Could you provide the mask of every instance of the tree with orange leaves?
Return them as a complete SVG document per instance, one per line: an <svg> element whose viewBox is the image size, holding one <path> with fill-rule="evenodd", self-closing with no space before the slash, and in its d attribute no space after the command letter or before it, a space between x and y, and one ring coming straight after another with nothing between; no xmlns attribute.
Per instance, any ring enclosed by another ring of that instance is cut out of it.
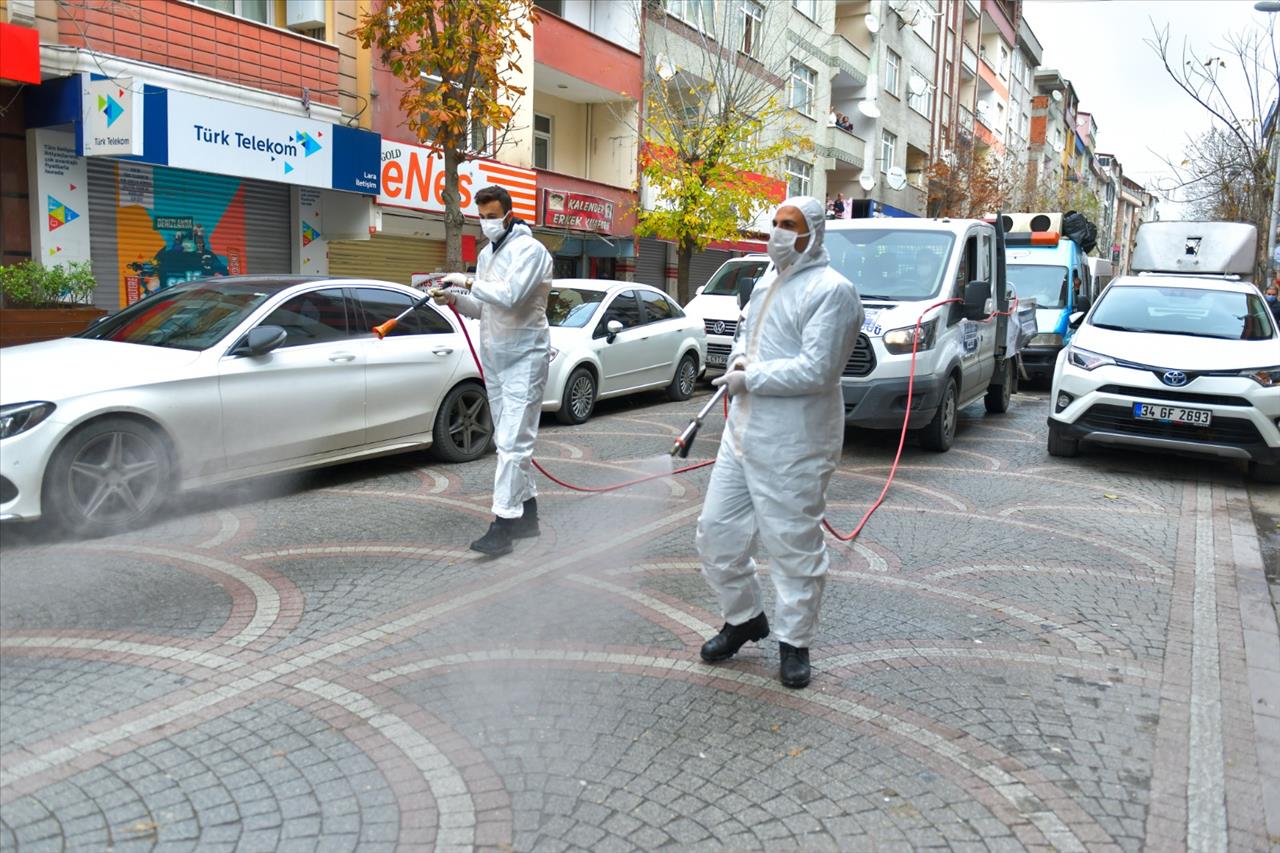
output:
<svg viewBox="0 0 1280 853"><path fill-rule="evenodd" d="M526 93L516 82L521 71L517 61L521 42L528 41L534 16L531 0L396 0L379 4L359 25L354 34L364 47L377 49L390 71L406 85L400 103L408 127L421 143L442 152L445 168L444 198L447 270L462 271L461 240L463 222L458 185L458 166L474 153L472 141L477 130L502 136L510 125L517 100Z"/></svg>

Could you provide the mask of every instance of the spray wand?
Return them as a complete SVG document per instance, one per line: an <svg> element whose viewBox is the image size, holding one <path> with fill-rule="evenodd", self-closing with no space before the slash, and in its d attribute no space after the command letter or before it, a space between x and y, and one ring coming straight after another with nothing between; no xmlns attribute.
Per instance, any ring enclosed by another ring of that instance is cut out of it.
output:
<svg viewBox="0 0 1280 853"><path fill-rule="evenodd" d="M725 384L716 391L675 441L669 455L687 458L690 449L705 418L727 393L728 388Z"/></svg>
<svg viewBox="0 0 1280 853"><path fill-rule="evenodd" d="M372 330L377 336L381 340L395 328L401 320L413 312L425 306L433 298L446 290L432 285L423 297L398 315L378 325L374 326ZM430 275L425 281L438 281L444 277L444 273Z"/></svg>

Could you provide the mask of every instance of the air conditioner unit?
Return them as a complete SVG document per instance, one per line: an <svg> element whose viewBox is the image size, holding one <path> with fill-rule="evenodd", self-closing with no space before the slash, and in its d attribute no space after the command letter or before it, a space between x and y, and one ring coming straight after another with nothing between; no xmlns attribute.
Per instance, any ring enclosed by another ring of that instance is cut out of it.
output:
<svg viewBox="0 0 1280 853"><path fill-rule="evenodd" d="M296 31L303 30L313 30L325 27L326 23L326 12L324 0L290 0L285 4L286 12L285 24L288 29Z"/></svg>

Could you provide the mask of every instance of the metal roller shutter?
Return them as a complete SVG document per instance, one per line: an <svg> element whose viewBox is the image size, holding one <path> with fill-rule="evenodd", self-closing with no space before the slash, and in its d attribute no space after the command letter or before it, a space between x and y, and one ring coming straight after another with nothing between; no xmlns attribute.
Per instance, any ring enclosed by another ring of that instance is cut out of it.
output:
<svg viewBox="0 0 1280 853"><path fill-rule="evenodd" d="M667 243L655 238L641 238L635 272L635 282L647 284L661 289L665 289Z"/></svg>
<svg viewBox="0 0 1280 853"><path fill-rule="evenodd" d="M329 275L336 277L369 278L407 284L411 284L411 274L443 271L445 260L445 245L443 241L427 240L421 238L376 234L366 241L336 241L329 244Z"/></svg>
<svg viewBox="0 0 1280 853"><path fill-rule="evenodd" d="M98 285L93 298L94 304L112 311L122 307L131 281L138 288L151 289L176 281L216 274L288 274L291 270L290 192L287 185L90 157L88 165L91 255L93 269ZM208 251L199 253L195 234L201 233Z"/></svg>
<svg viewBox="0 0 1280 853"><path fill-rule="evenodd" d="M694 254L691 262L689 279L691 290L706 284L718 268L726 261L736 256L735 253L725 251L708 249Z"/></svg>

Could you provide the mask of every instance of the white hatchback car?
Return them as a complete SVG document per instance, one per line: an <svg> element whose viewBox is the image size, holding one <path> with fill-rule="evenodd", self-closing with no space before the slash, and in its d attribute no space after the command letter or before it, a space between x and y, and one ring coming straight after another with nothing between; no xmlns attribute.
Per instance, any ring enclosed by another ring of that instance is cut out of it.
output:
<svg viewBox="0 0 1280 853"><path fill-rule="evenodd" d="M1251 477L1268 482L1280 481L1280 332L1260 292L1250 283L1224 278L1144 274L1113 279L1056 360L1052 384L1052 411L1048 420L1048 452L1055 456L1075 456L1082 441L1248 460Z"/></svg>
<svg viewBox="0 0 1280 853"><path fill-rule="evenodd" d="M584 279L555 279L548 300L547 316L550 323L552 358L543 407L565 424L583 424L591 415L597 400L645 391L665 389L669 398L678 401L691 397L706 360L706 335L701 320L687 316L671 298L657 288L637 283Z"/></svg>
<svg viewBox="0 0 1280 853"><path fill-rule="evenodd" d="M322 279L293 276L239 276L184 283L159 292L100 321L75 337L9 348L0 352L0 520L51 517L77 533L101 533L139 522L159 507L173 490L431 446L446 462L476 459L492 446L492 428L485 392L456 319L428 303L406 317L386 339L378 340L370 328L409 308L423 294L405 286L379 281Z"/></svg>

